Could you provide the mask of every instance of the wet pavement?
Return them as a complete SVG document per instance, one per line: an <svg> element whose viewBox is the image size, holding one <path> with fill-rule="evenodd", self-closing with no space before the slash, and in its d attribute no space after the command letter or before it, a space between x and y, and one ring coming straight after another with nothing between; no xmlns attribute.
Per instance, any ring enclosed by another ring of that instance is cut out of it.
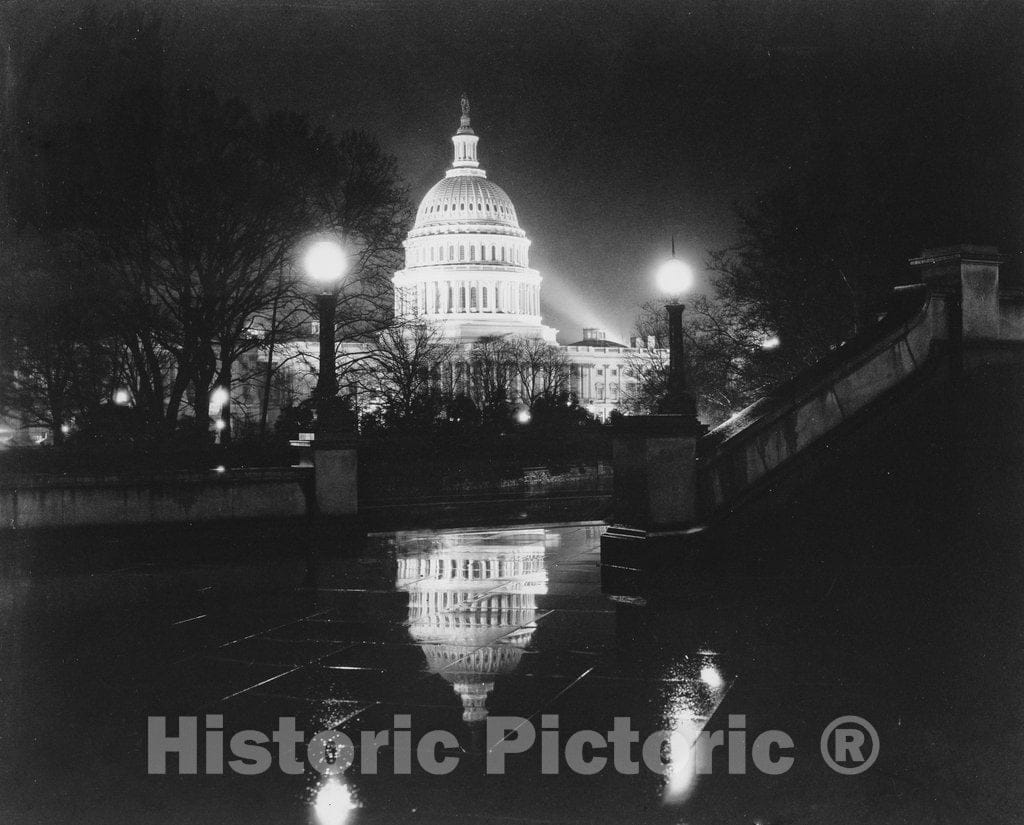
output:
<svg viewBox="0 0 1024 825"><path fill-rule="evenodd" d="M911 558L888 564L811 564L802 576L749 557L738 571L719 567L700 586L667 576L648 588L648 598L623 600L601 590L598 524L392 533L281 551L283 537L236 546L223 534L219 550L136 538L128 545L99 535L76 551L23 540L9 546L4 563L3 748L0 812L5 822L618 822L820 822L1019 821L1021 750L1019 563L1004 554L1004 569L951 578L946 563L931 570ZM355 763L339 780L308 768L290 776L276 763L260 775L205 775L204 733L222 726L225 742L242 729L272 734L285 716L307 735L337 727L356 741ZM565 743L575 731L611 731L616 717L627 717L642 741L660 729L680 736L658 752L665 776L641 764L635 776L617 772L612 759L594 776L578 776L566 766ZM879 731L879 760L860 776L842 776L824 766L818 737L832 718L862 716ZM404 776L395 738L377 751L375 775L362 760L361 731L396 733L396 721L417 743L428 731L448 731L456 741L436 754L458 762L451 774L433 776L414 759ZM198 775L178 775L177 756L167 757L167 775L147 775L146 720L167 716L168 734L178 733L178 716L198 716ZM488 775L488 720L518 716L537 731L537 741L525 754L508 756L504 775ZM713 757L710 775L696 775L687 748L701 731L727 730L747 734L740 755L746 774L729 773L728 753ZM764 775L751 761L751 743L769 729L781 729L794 740L792 768L780 776ZM557 775L542 773L541 726L559 735Z"/></svg>
<svg viewBox="0 0 1024 825"><path fill-rule="evenodd" d="M1024 609L1024 507L1024 465L1018 452L979 449L960 455L880 447L876 457L741 515L655 571L602 584L597 523L342 534L286 524L243 528L4 537L0 556L0 823L662 822L667 823L1012 823L1024 821ZM356 762L340 777L325 777L303 763L293 775L276 755L266 771L241 776L229 763L232 736L247 729L271 736L285 717L307 736L334 727L352 737L355 749L321 741L321 755ZM623 716L642 742L660 730L673 732L665 748L655 741L656 766L616 767L612 750L581 749L584 757L607 756L603 770L583 776L568 768L567 743L579 731L609 732ZM859 775L844 775L827 766L819 741L828 724L842 715L867 719L879 736L878 760ZM179 733L179 717L197 717L198 775L180 774L178 756L168 756L163 776L147 772L147 718L166 717L168 735ZM509 744L487 730L503 717L518 717L508 741L532 727L537 741L522 754L508 756L503 774L487 773L488 757ZM757 768L754 741L772 729L791 737L788 770L776 776ZM421 766L416 746L435 730L449 735L427 757L452 759L452 772L438 776ZM709 774L695 774L692 744L702 731L729 743L712 754ZM376 750L361 734L389 733Z"/></svg>

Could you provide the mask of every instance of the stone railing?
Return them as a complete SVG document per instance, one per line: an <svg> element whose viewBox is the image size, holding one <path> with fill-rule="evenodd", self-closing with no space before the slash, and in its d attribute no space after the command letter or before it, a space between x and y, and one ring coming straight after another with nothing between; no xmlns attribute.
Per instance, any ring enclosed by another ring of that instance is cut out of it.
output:
<svg viewBox="0 0 1024 825"><path fill-rule="evenodd" d="M0 479L0 529L55 528L91 525L121 525L155 523L183 523L235 519L298 517L307 514L309 496L312 491L312 468L291 467L198 472L183 471L133 475L125 474L101 476L28 476Z"/></svg>
<svg viewBox="0 0 1024 825"><path fill-rule="evenodd" d="M928 290L923 285L898 291L896 305L875 329L839 348L829 357L707 434L700 444L702 458L698 465L699 511L707 514L724 507L755 487L760 480L863 410L866 406L905 381L927 361L933 346L936 306L931 302Z"/></svg>
<svg viewBox="0 0 1024 825"><path fill-rule="evenodd" d="M602 561L610 568L644 565L645 553L677 553L686 536L699 532L701 524L713 521L775 482L801 455L808 456L857 418L870 414L869 409L935 361L933 353L942 348L954 374L978 357L989 358L995 350L1017 357L1024 340L1024 294L999 282L1000 255L993 248L966 246L926 252L909 263L920 273L921 284L896 289L890 309L878 323L706 435L681 416L640 416L624 418L614 437L614 522L602 537Z"/></svg>
<svg viewBox="0 0 1024 825"><path fill-rule="evenodd" d="M1019 289L1008 289L1000 282L999 269L1002 258L994 248L965 246L927 251L910 262L923 283L895 290L891 309L876 327L868 330L708 434L699 446L700 460L697 467L698 512L708 517L758 488L765 478L842 426L876 400L902 384L925 365L937 344L946 343L952 356L962 362L963 345L1004 344L1024 341L1024 297Z"/></svg>

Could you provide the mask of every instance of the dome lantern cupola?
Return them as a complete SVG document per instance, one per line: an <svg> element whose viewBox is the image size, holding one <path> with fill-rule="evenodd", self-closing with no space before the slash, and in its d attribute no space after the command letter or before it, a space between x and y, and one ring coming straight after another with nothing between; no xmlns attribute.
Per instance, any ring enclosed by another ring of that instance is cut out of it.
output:
<svg viewBox="0 0 1024 825"><path fill-rule="evenodd" d="M467 96L463 94L461 98L461 111L460 126L452 139L454 146L454 158L453 165L454 169L474 169L479 166L477 158L477 146L478 138L473 131L470 124L470 108Z"/></svg>

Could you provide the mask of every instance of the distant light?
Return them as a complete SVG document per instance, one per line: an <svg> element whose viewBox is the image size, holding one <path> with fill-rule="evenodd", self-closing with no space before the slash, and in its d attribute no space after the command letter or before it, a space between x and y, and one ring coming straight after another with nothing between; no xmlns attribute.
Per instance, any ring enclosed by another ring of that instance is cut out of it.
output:
<svg viewBox="0 0 1024 825"><path fill-rule="evenodd" d="M350 792L346 786L335 777L329 777L318 791L314 805L316 816L320 825L343 825L357 806L353 800Z"/></svg>
<svg viewBox="0 0 1024 825"><path fill-rule="evenodd" d="M128 390L124 388L119 388L114 395L114 403L118 405L125 405L129 404L131 396Z"/></svg>
<svg viewBox="0 0 1024 825"><path fill-rule="evenodd" d="M776 335L771 335L762 340L761 344L761 348L765 350L771 350L779 347L781 343L780 338Z"/></svg>
<svg viewBox="0 0 1024 825"><path fill-rule="evenodd" d="M700 674L700 678L710 689L715 690L723 686L724 681L718 669L712 665L706 665L701 668Z"/></svg>
<svg viewBox="0 0 1024 825"><path fill-rule="evenodd" d="M62 433L66 435L70 433L71 432L71 428L69 424L62 424L60 429Z"/></svg>
<svg viewBox="0 0 1024 825"><path fill-rule="evenodd" d="M230 397L228 391L225 387L219 386L212 391L210 397L210 408L218 410L222 409L228 402Z"/></svg>
<svg viewBox="0 0 1024 825"><path fill-rule="evenodd" d="M528 424L531 420L532 416L529 410L524 408L518 411L516 415L516 421L521 424Z"/></svg>
<svg viewBox="0 0 1024 825"><path fill-rule="evenodd" d="M683 295L691 289L694 279L692 268L684 262L674 257L662 263L657 272L657 282L659 290L669 296L676 296Z"/></svg>
<svg viewBox="0 0 1024 825"><path fill-rule="evenodd" d="M225 473L227 468L223 465L218 465L218 466L214 468L214 471L218 473Z"/></svg>
<svg viewBox="0 0 1024 825"><path fill-rule="evenodd" d="M218 419L215 423L215 429L219 431L223 431L226 427L226 422L222 419Z"/></svg>
<svg viewBox="0 0 1024 825"><path fill-rule="evenodd" d="M326 283L337 280L343 275L347 267L347 260L343 249L337 242L329 240L322 240L312 244L305 253L303 260L303 267L308 276L316 281Z"/></svg>

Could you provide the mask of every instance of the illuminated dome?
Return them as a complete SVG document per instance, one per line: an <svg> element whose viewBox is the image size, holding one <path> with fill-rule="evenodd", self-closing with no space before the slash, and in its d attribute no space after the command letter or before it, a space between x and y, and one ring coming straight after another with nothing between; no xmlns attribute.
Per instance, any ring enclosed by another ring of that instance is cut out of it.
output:
<svg viewBox="0 0 1024 825"><path fill-rule="evenodd" d="M482 225L492 225L497 224L519 230L518 219L511 199L500 187L482 176L459 174L443 179L433 186L421 203L417 214L414 231L424 227L450 223Z"/></svg>
<svg viewBox="0 0 1024 825"><path fill-rule="evenodd" d="M477 159L478 137L470 126L469 103L463 95L460 125L452 139L454 154L452 166L427 193L420 204L414 226L405 240L405 266L393 276L396 318L422 318L441 331L445 339L467 345L484 337L501 337L508 334L555 343L556 331L542 323L540 303L541 274L529 266L530 241L520 226L514 204L503 189L489 180Z"/></svg>

